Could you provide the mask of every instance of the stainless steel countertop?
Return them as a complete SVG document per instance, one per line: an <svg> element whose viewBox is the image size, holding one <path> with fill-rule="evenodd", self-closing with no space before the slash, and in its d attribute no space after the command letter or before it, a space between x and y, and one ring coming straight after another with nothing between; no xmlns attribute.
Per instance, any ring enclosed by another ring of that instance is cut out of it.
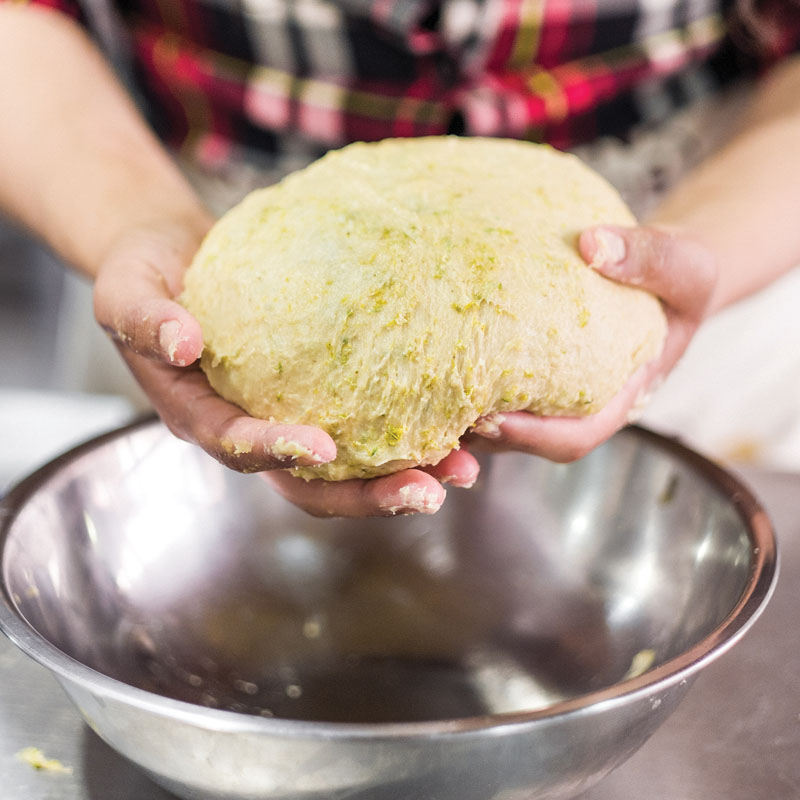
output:
<svg viewBox="0 0 800 800"><path fill-rule="evenodd" d="M649 800L747 800L794 800L800 796L800 635L797 631L800 594L800 475L753 472L742 475L769 512L778 534L782 563L778 588L765 614L739 644L703 672L678 710L637 754L593 789L582 795L580 800L616 800L645 797ZM0 634L0 800L169 800L172 796L157 787L102 742L84 723L49 673L25 657ZM40 772L15 757L17 751L32 745L74 770L71 775Z"/></svg>

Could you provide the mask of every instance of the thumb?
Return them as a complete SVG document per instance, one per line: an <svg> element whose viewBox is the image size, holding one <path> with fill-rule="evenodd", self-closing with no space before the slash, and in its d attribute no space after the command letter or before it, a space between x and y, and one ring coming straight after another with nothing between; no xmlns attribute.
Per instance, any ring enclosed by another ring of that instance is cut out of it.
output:
<svg viewBox="0 0 800 800"><path fill-rule="evenodd" d="M704 246L671 230L652 226L623 227L619 226L601 226L583 231L579 239L579 248L582 256L596 270L607 277L625 284L644 289L658 296L669 306L687 318L701 320L708 304L716 279L717 270L713 256Z"/></svg>
<svg viewBox="0 0 800 800"><path fill-rule="evenodd" d="M196 319L174 299L180 291L182 275L198 243L172 235L170 242L161 234L147 231L135 234L119 244L109 254L98 272L94 289L94 310L97 321L117 342L135 353L176 366L188 366L199 357L203 347L202 330Z"/></svg>

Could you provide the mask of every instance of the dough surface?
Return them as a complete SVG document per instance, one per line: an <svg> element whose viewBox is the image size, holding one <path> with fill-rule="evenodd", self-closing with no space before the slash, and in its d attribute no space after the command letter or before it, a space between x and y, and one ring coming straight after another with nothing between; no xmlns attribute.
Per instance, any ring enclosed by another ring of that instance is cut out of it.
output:
<svg viewBox="0 0 800 800"><path fill-rule="evenodd" d="M333 480L386 474L412 465L436 463L458 444L460 436L484 414L524 409L544 415L585 415L601 410L638 366L659 354L667 326L659 301L647 293L606 280L585 264L577 251L577 237L584 228L601 223L630 225L636 222L615 190L576 158L542 145L496 139L435 137L354 144L333 152L276 185L252 193L212 228L187 272L181 300L202 325L206 344L201 363L214 389L255 417L323 427L337 443L338 457L331 464L294 470L303 477Z"/></svg>

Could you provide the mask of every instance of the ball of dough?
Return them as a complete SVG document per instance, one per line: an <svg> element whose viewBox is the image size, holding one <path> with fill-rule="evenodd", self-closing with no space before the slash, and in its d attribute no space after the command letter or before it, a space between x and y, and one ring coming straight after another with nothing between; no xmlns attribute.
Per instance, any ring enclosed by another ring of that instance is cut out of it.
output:
<svg viewBox="0 0 800 800"><path fill-rule="evenodd" d="M213 227L186 274L182 301L201 323L206 343L201 364L215 390L256 417L321 427L331 435L339 449L335 462L295 471L304 477L337 480L386 474L412 465L436 463L459 444L459 439L482 415L525 409L540 415L585 415L601 410L639 366L659 354L667 326L659 301L643 291L615 284L586 265L576 249L581 230L599 223L631 225L635 220L615 190L575 157L542 145L499 139L432 137L354 144L329 154L278 184L252 193Z"/></svg>

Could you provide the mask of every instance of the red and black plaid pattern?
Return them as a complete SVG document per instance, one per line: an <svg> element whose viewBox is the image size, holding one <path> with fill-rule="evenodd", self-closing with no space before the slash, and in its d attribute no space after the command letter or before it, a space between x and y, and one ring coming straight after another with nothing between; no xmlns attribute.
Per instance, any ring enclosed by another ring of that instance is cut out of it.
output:
<svg viewBox="0 0 800 800"><path fill-rule="evenodd" d="M675 108L706 93L742 70L744 62L733 48L725 22L730 3L724 0L405 0L118 0L113 9L124 24L137 82L148 103L154 125L167 141L207 163L301 149L313 154L356 140L452 133L533 139L565 148L605 135L624 136L635 124L662 120ZM89 23L106 13L108 0L39 0Z"/></svg>

